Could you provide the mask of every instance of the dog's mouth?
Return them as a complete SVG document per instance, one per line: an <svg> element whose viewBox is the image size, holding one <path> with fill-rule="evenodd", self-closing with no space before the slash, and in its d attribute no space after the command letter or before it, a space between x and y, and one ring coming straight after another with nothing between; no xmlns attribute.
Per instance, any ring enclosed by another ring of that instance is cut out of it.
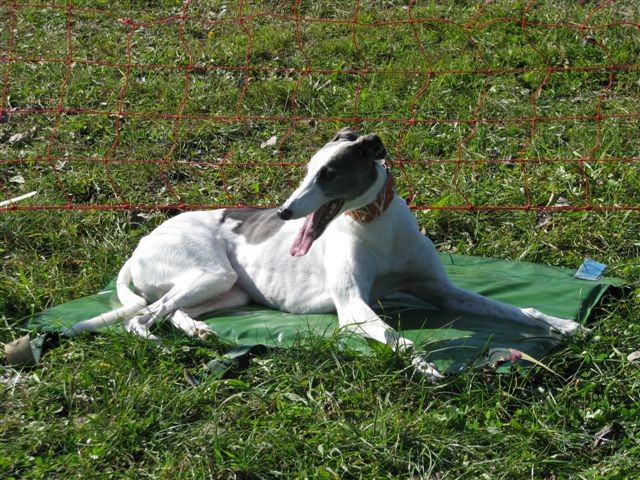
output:
<svg viewBox="0 0 640 480"><path fill-rule="evenodd" d="M328 225L339 213L345 201L344 199L335 199L326 203L306 217L304 223L293 242L290 249L291 256L302 256L306 254L315 240L320 237Z"/></svg>

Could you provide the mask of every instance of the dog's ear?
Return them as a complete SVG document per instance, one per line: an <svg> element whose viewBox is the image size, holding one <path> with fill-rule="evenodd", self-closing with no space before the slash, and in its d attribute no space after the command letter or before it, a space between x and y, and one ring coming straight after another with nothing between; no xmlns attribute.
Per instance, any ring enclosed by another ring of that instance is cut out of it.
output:
<svg viewBox="0 0 640 480"><path fill-rule="evenodd" d="M342 140L354 141L358 139L358 135L352 128L348 127L344 127L336 134L332 140L333 143L337 141Z"/></svg>
<svg viewBox="0 0 640 480"><path fill-rule="evenodd" d="M376 134L367 134L369 135L362 136L358 139L361 145L362 150L366 157L372 160L380 160L385 158L387 154L386 149L383 144L381 138Z"/></svg>

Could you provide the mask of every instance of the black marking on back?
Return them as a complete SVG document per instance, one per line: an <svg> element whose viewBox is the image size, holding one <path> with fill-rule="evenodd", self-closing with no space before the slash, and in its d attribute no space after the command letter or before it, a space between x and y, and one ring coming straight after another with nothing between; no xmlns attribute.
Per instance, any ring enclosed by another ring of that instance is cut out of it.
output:
<svg viewBox="0 0 640 480"><path fill-rule="evenodd" d="M263 242L268 238L274 236L284 224L284 221L277 216L276 209L272 208L231 208L224 211L219 223L224 223L227 218L237 221L239 223L233 228L233 232L246 238L247 242L251 244L259 244Z"/></svg>

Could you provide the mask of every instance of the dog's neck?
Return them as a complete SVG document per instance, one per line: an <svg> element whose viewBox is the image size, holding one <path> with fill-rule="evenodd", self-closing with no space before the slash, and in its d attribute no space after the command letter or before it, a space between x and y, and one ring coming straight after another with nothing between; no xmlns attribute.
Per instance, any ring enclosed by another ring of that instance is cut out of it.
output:
<svg viewBox="0 0 640 480"><path fill-rule="evenodd" d="M385 167L386 179L374 200L368 204L362 207L346 211L345 215L349 216L358 222L366 224L369 223L381 215L389 206L395 194L395 189L394 180L391 171Z"/></svg>

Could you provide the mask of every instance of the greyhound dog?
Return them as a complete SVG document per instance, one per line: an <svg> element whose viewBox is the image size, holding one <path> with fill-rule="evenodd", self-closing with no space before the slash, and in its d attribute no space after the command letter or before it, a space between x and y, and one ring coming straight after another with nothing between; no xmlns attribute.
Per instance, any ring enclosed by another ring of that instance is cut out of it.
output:
<svg viewBox="0 0 640 480"><path fill-rule="evenodd" d="M410 349L413 343L385 323L371 308L371 303L392 292L404 291L441 309L497 317L504 320L538 326L562 335L572 335L580 328L576 322L546 315L532 308L522 309L492 300L454 286L447 276L433 243L419 231L416 220L404 200L395 194L392 176L383 163L387 151L376 133L360 136L351 128L345 128L311 157L304 180L279 209L234 208L183 213L166 221L145 237L120 270L117 281L117 295L123 307L78 323L64 333L69 336L123 320L127 331L156 340L149 328L157 319L168 318L174 326L189 335L205 338L213 333L208 324L194 319L205 313L254 302L277 309L300 314L336 312L341 326L400 350ZM420 355L412 351L412 366L431 381L440 378L440 373Z"/></svg>

